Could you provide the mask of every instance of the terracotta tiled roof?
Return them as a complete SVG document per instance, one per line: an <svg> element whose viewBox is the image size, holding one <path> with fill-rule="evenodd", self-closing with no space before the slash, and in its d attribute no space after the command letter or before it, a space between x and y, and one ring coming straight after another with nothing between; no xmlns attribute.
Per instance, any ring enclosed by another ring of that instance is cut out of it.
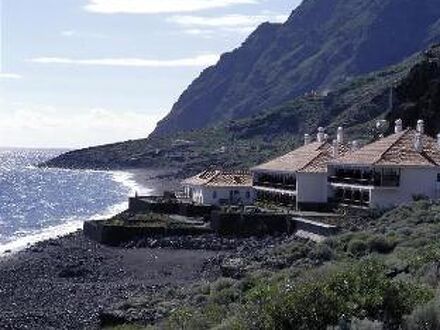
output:
<svg viewBox="0 0 440 330"><path fill-rule="evenodd" d="M327 162L333 159L333 145L327 142L314 142L303 146L287 154L255 167L251 170L256 171L269 171L292 172L315 173L323 173L327 171ZM339 144L339 154L344 155L348 150L347 146L343 144Z"/></svg>
<svg viewBox="0 0 440 330"><path fill-rule="evenodd" d="M246 171L233 171L211 170L207 170L199 174L183 181L183 185L207 186L218 187L248 187L252 186L252 177L250 173Z"/></svg>
<svg viewBox="0 0 440 330"><path fill-rule="evenodd" d="M335 164L358 165L370 165L388 166L392 165L407 166L420 166L435 167L440 166L440 149L436 140L426 135L422 135L423 150L419 152L414 148L417 131L408 129L381 139L373 143L367 145L356 152L351 153L330 163Z"/></svg>
<svg viewBox="0 0 440 330"><path fill-rule="evenodd" d="M205 184L215 177L220 173L220 170L214 169L216 170L210 169L209 169L197 174L197 175L184 180L181 184L188 185L201 185Z"/></svg>

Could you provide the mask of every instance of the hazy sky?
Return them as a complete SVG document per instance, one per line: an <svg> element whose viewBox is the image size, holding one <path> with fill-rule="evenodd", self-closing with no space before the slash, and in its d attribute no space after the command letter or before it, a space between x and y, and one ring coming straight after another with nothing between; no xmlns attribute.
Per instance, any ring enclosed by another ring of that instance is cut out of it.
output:
<svg viewBox="0 0 440 330"><path fill-rule="evenodd" d="M145 137L151 132L158 120L168 113L177 98L193 79L206 67L215 63L221 53L236 48L258 24L265 21L283 22L301 0L0 0L1 8L0 135L0 146L53 147L65 147L74 148Z"/></svg>

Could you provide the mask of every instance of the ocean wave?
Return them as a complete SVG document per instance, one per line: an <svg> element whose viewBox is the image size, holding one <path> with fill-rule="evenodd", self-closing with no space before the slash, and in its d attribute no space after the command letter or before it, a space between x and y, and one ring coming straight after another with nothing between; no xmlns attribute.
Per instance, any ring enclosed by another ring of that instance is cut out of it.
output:
<svg viewBox="0 0 440 330"><path fill-rule="evenodd" d="M153 190L142 185L138 183L135 179L135 174L125 171L113 171L111 172L113 181L114 181L121 184L127 188L129 189L131 197L132 196L136 194L134 193L137 193L141 195L147 195L151 194Z"/></svg>
<svg viewBox="0 0 440 330"><path fill-rule="evenodd" d="M27 247L37 243L43 241L60 237L71 234L83 228L84 220L104 220L109 218L126 210L128 206L128 202L124 202L119 204L111 205L108 209L101 213L98 213L86 219L79 219L75 217L64 219L62 224L46 228L36 232L22 232L23 236L16 238L9 242L0 245L0 257L5 254L5 252L13 253L21 251Z"/></svg>

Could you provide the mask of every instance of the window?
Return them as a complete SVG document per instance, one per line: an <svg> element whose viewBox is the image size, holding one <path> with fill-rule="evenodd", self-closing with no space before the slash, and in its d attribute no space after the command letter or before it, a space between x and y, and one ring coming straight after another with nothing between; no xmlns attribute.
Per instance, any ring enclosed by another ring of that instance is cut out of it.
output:
<svg viewBox="0 0 440 330"><path fill-rule="evenodd" d="M250 191L247 191L246 194L246 198L249 199L250 199L251 196Z"/></svg>
<svg viewBox="0 0 440 330"><path fill-rule="evenodd" d="M440 173L438 173L437 176L437 182L440 182Z"/></svg>
<svg viewBox="0 0 440 330"><path fill-rule="evenodd" d="M213 199L217 199L217 191L213 191L213 196L212 194L213 198Z"/></svg>

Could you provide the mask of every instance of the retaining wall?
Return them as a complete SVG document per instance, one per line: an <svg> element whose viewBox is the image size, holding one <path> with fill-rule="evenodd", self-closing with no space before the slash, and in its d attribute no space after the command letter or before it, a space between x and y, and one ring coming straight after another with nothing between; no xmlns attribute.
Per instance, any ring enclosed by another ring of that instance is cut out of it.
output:
<svg viewBox="0 0 440 330"><path fill-rule="evenodd" d="M184 216L189 217L204 217L208 218L213 210L218 208L214 206L201 205L197 205L188 203L180 203L176 201L159 201L152 198L129 198L129 211L136 213L149 212L153 213L170 214L175 214Z"/></svg>
<svg viewBox="0 0 440 330"><path fill-rule="evenodd" d="M259 214L233 213L228 213L217 211L211 213L211 228L219 234L222 235L231 235L252 236L269 235L277 233L291 233L294 231L294 227L289 219L290 217L286 214L269 214L263 213Z"/></svg>
<svg viewBox="0 0 440 330"><path fill-rule="evenodd" d="M189 227L168 228L166 227L154 227L136 226L132 221L130 226L112 225L106 224L105 221L88 221L84 223L83 230L85 236L102 244L113 246L118 246L124 243L137 240L141 238L148 237L178 236L193 235L200 235L212 232L209 228L193 226Z"/></svg>

